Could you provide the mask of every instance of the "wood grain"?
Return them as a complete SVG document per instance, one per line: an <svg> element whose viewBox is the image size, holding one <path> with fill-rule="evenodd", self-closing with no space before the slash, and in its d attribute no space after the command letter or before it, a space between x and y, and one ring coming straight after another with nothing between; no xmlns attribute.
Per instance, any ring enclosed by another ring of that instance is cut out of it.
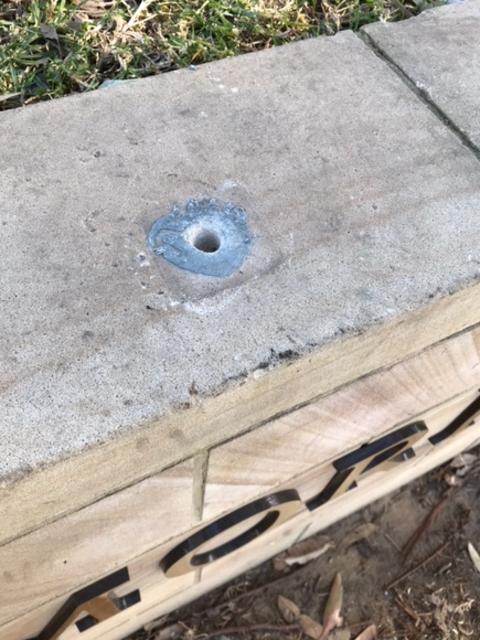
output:
<svg viewBox="0 0 480 640"><path fill-rule="evenodd" d="M196 481L206 480L203 522L210 521L221 513L230 511L254 497L268 493L279 487L298 488L305 500L326 485L334 473L332 462L335 458L419 416L427 418L432 433L441 429L477 394L480 381L479 348L479 329L451 338L391 368L359 380L329 396L280 417L212 450L209 455L197 455ZM193 574L169 581L161 572L158 564L163 553L186 535L202 526L197 523L203 496L193 481L193 461L188 461L114 494L38 530L0 547L0 569L8 586L0 596L0 638L22 640L38 631L73 591L128 563L131 582L118 590L119 596L140 585L144 592L156 595L142 597L142 602L100 625L132 625L129 617L146 616L147 605L158 611L187 588L187 600L208 585L226 580L232 574L226 558L202 570L199 587ZM425 469L441 462L448 453L459 451L479 436L475 429L468 429L437 448L420 441L420 455L413 465L393 469L380 484L394 488L409 478L404 469ZM356 490L321 507L326 522L357 507ZM247 568L267 556L255 554L257 540L238 556ZM361 501L368 500L368 486L373 499L378 494L367 474L361 481ZM294 531L297 538L310 523L302 517ZM261 539L272 537L273 548L278 548L274 532L267 532ZM88 630L80 636L88 639L87 634L100 632ZM336 503L347 504L342 511ZM65 633L76 634L70 627Z"/></svg>
<svg viewBox="0 0 480 640"><path fill-rule="evenodd" d="M474 428L469 428L437 447L425 447L422 453L393 469L367 475L358 488L311 513L305 510L277 529L269 531L247 546L202 570L201 580L172 590L168 582L178 587L177 581L186 577L164 582L159 575L144 586L140 583L143 601L81 634L71 628L61 636L61 640L122 640L127 635L153 619L172 611L273 556L297 541L314 534L374 500L379 498L480 442L480 426L478 420ZM24 640L27 631L33 627L27 616L15 624L0 628L1 640ZM303 493L307 494L319 481L318 470L313 470L303 478L298 478L294 485ZM43 612L37 611L37 620L41 618ZM157 558L161 556L163 549L157 551Z"/></svg>
<svg viewBox="0 0 480 640"><path fill-rule="evenodd" d="M480 384L480 355L475 339L479 334L475 331L448 340L381 373L360 380L339 391L213 449L210 453L203 517L207 520L230 508L232 504L249 500L262 493L268 492L281 483L382 434L454 396Z"/></svg>
<svg viewBox="0 0 480 640"><path fill-rule="evenodd" d="M53 596L74 591L103 575L127 564L130 559L182 532L190 529L193 523L192 502L192 462L186 462L113 495L80 511L0 548L0 574L6 587L0 594L0 623L13 619L25 612L51 600Z"/></svg>

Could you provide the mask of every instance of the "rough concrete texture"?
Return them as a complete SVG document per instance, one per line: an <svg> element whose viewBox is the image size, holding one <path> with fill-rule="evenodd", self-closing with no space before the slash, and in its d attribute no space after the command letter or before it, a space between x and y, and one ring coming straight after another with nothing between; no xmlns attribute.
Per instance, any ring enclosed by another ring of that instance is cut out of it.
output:
<svg viewBox="0 0 480 640"><path fill-rule="evenodd" d="M351 32L331 38L320 38L70 98L1 114L0 172L1 332L0 472L4 478L61 457L146 422L189 400L192 394L211 394L281 359L310 351L348 332L355 332L420 306L433 297L462 288L480 277L480 166L476 158L373 51ZM178 202L206 196L234 202L245 208L254 237L253 252L237 274L225 280L186 273L148 253L146 238L152 222Z"/></svg>
<svg viewBox="0 0 480 640"><path fill-rule="evenodd" d="M395 24L378 23L365 27L364 30L380 50L388 56L414 83L469 139L480 150L480 0L467 0L462 2L427 11L416 18Z"/></svg>

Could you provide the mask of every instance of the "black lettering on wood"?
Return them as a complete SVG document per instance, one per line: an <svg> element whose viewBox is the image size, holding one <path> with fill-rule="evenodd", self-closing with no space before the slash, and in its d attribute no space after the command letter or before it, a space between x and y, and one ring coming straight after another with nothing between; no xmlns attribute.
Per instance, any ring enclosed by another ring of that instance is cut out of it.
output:
<svg viewBox="0 0 480 640"><path fill-rule="evenodd" d="M211 563L246 545L268 530L278 526L300 511L303 505L297 490L289 489L263 497L239 508L207 525L184 540L168 552L160 562L160 566L168 577L183 575L196 569ZM208 543L214 544L216 539L230 529L254 516L264 514L258 522L239 534L234 535L231 539L205 550L201 549Z"/></svg>
<svg viewBox="0 0 480 640"><path fill-rule="evenodd" d="M107 593L111 590L129 581L129 575L128 568L125 567L73 593L65 602L59 610L36 637L30 640L56 640L67 627L70 626L81 611L87 609L90 602L95 602L96 606L95 609L100 608L105 612L105 602L100 602L101 596ZM111 616L119 609L112 604L112 608L108 608ZM101 617L106 618L101 613ZM92 617L97 618L94 614Z"/></svg>
<svg viewBox="0 0 480 640"><path fill-rule="evenodd" d="M451 437L453 435L472 425L476 417L480 416L480 395L471 403L453 420L442 430L429 438L429 442L433 445L436 445Z"/></svg>
<svg viewBox="0 0 480 640"><path fill-rule="evenodd" d="M333 465L337 472L323 490L305 503L307 508L312 511L325 504L333 498L341 495L356 486L356 482L360 475L372 469L395 459L399 460L401 456L412 457L414 443L424 436L428 429L423 421L417 421L396 430L370 443L364 444L352 452L343 456L335 461Z"/></svg>

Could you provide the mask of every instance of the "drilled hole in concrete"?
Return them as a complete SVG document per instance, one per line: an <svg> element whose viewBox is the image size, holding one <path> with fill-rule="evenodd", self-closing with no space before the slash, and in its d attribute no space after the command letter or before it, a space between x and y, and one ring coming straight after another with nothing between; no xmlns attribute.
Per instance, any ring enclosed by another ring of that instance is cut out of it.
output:
<svg viewBox="0 0 480 640"><path fill-rule="evenodd" d="M242 208L232 203L226 203L209 198L200 200L189 199L183 205L175 204L167 215L155 221L148 234L148 247L154 255L162 257L176 267L195 273L215 277L227 277L238 270L249 253L252 239L247 223L247 214Z"/></svg>
<svg viewBox="0 0 480 640"><path fill-rule="evenodd" d="M220 247L220 238L216 232L207 229L201 228L192 236L192 243L195 248L200 251L207 253L213 253L217 251Z"/></svg>

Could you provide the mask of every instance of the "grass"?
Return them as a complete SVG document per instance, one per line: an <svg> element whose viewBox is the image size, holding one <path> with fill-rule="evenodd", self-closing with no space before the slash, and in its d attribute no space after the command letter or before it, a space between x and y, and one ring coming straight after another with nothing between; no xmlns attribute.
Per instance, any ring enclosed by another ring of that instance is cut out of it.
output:
<svg viewBox="0 0 480 640"><path fill-rule="evenodd" d="M107 79L124 79L140 77L247 52L321 34L332 34L344 28L358 29L365 24L376 20L392 21L410 17L426 7L439 2L434 0L74 0L0 0L0 110L72 93L94 89Z"/></svg>

